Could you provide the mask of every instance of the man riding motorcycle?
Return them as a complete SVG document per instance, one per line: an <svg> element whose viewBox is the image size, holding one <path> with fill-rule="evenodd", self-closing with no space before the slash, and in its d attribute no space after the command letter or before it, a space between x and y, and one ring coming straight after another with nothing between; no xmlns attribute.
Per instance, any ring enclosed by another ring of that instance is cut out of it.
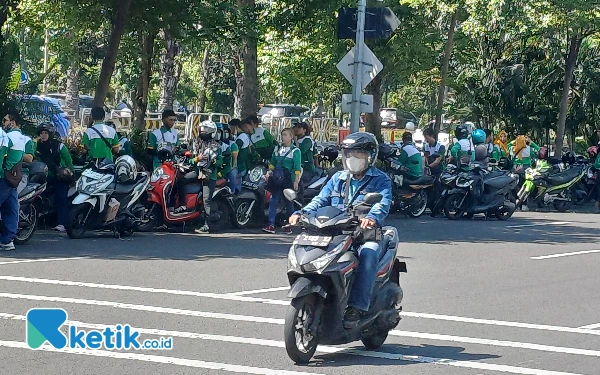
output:
<svg viewBox="0 0 600 375"><path fill-rule="evenodd" d="M389 213L392 200L392 187L390 178L383 172L374 167L379 149L377 140L373 134L364 132L349 134L341 144L344 170L336 173L317 196L301 211L306 212L314 212L323 207L334 206L343 209L362 201L367 193L377 192L383 195L381 202L372 206L367 214L360 219L360 226L362 230L374 230L379 233L385 219ZM375 235L373 240L365 242L357 251L360 262L344 316L344 328L349 329L357 327L361 317L369 310L372 290L376 279L377 260L381 250ZM301 210L291 216L288 222L292 225L297 225L300 221Z"/></svg>
<svg viewBox="0 0 600 375"><path fill-rule="evenodd" d="M397 162L400 165L401 171L405 176L412 180L417 179L423 175L423 160L420 151L414 146L413 142L412 133L405 131L402 137L402 142L401 153Z"/></svg>

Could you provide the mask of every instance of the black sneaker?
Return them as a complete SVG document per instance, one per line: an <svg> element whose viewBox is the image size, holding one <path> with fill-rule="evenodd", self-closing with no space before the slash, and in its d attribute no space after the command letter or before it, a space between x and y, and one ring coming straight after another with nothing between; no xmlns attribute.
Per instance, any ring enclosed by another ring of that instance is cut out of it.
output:
<svg viewBox="0 0 600 375"><path fill-rule="evenodd" d="M361 317L361 312L360 310L353 307L348 307L345 312L343 322L343 327L347 330L353 329L357 327Z"/></svg>

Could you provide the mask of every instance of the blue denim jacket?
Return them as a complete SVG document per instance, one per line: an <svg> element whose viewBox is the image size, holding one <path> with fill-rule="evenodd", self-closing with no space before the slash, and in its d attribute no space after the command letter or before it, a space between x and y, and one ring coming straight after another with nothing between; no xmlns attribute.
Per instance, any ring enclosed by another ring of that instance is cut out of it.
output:
<svg viewBox="0 0 600 375"><path fill-rule="evenodd" d="M360 189L357 193L353 203L362 201L367 193L380 192L383 196L382 201L374 205L366 217L375 220L379 226L383 225L385 219L389 213L392 200L392 187L390 178L383 172L375 167L371 167L367 172L365 177L361 183ZM328 206L334 206L344 210L345 204L346 182L349 177L348 171L340 171L335 174L321 191L303 210L305 212L313 212L320 208Z"/></svg>

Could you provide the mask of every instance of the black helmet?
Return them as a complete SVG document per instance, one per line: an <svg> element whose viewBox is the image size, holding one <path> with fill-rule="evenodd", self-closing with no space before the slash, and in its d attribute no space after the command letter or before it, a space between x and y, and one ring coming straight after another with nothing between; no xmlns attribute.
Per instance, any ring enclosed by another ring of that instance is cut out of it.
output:
<svg viewBox="0 0 600 375"><path fill-rule="evenodd" d="M376 138L373 134L366 132L359 132L348 135L341 144L342 154L342 161L344 168L352 174L359 174L363 173L372 167L377 159L378 151L378 142ZM364 155L364 157L359 157L360 153Z"/></svg>
<svg viewBox="0 0 600 375"><path fill-rule="evenodd" d="M173 153L170 151L166 149L161 149L157 154L157 158L159 161L159 162L163 163L168 160L172 160L173 158Z"/></svg>
<svg viewBox="0 0 600 375"><path fill-rule="evenodd" d="M460 124L462 125L458 125L455 130L455 136L458 140L467 139L469 135L469 129L467 125L465 124Z"/></svg>
<svg viewBox="0 0 600 375"><path fill-rule="evenodd" d="M337 159L339 155L339 151L338 147L334 145L330 145L325 148L322 152L323 158L329 162L333 162Z"/></svg>
<svg viewBox="0 0 600 375"><path fill-rule="evenodd" d="M562 162L565 164L571 165L575 164L576 158L576 154L572 151L570 151L563 154L562 158Z"/></svg>
<svg viewBox="0 0 600 375"><path fill-rule="evenodd" d="M38 137L42 131L44 131L48 132L51 137L55 132L57 130L53 124L46 122L44 122L40 124L36 127Z"/></svg>
<svg viewBox="0 0 600 375"><path fill-rule="evenodd" d="M395 156L396 152L396 149L389 144L385 143L383 143L379 145L379 149L378 158L383 161L390 157Z"/></svg>

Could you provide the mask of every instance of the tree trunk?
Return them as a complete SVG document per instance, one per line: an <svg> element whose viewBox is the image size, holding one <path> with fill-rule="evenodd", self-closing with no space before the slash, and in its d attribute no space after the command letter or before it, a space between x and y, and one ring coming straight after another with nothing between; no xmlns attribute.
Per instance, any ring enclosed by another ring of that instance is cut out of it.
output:
<svg viewBox="0 0 600 375"><path fill-rule="evenodd" d="M233 59L234 71L236 84L234 92L234 118L242 118L242 103L244 91L244 77L241 66L242 62L241 52L240 54L238 50L234 54Z"/></svg>
<svg viewBox="0 0 600 375"><path fill-rule="evenodd" d="M258 88L257 65L257 54L258 38L254 29L245 36L243 54L243 76L244 78L241 105L241 115L244 117L251 115L255 115L258 107ZM249 19L249 24L255 26L256 12L255 0L237 0L237 4L245 19Z"/></svg>
<svg viewBox="0 0 600 375"><path fill-rule="evenodd" d="M207 85L209 77L209 63L210 47L209 43L205 48L203 55L202 66L202 78L200 84L200 94L198 106L201 114L205 111L207 95Z"/></svg>
<svg viewBox="0 0 600 375"><path fill-rule="evenodd" d="M180 52L179 46L176 40L166 31L162 30L160 33L160 37L164 44L165 49L161 55L161 73L160 96L158 104L158 110L162 111L166 109L173 109L174 97L178 82L178 72L180 68L178 63L175 61Z"/></svg>
<svg viewBox="0 0 600 375"><path fill-rule="evenodd" d="M79 75L80 67L78 58L75 58L68 68L66 75L67 77L66 83L66 87L65 110L69 115L73 114L77 120L78 116L79 108ZM85 126L88 124L81 124L80 125Z"/></svg>
<svg viewBox="0 0 600 375"><path fill-rule="evenodd" d="M102 107L104 104L109 88L111 78L114 72L115 66L117 60L119 47L131 5L132 0L121 0L117 2L116 16L113 22L112 29L109 39L108 49L105 57L102 63L101 71L96 89L94 101L94 105Z"/></svg>
<svg viewBox="0 0 600 375"><path fill-rule="evenodd" d="M140 74L134 104L134 127L141 130L145 128L145 119L148 106L148 97L150 81L152 73L152 61L154 54L154 45L157 34L156 32L144 30L138 30L138 41L141 54L140 65Z"/></svg>
<svg viewBox="0 0 600 375"><path fill-rule="evenodd" d="M555 151L558 155L562 154L562 150L565 132L565 127L568 110L571 85L573 78L574 71L576 67L579 52L582 41L582 37L578 34L576 34L571 37L569 51L565 63L565 77L562 94L559 114L557 126L557 132L555 144Z"/></svg>
<svg viewBox="0 0 600 375"><path fill-rule="evenodd" d="M440 131L442 125L442 121L443 107L445 97L447 76L448 76L449 64L451 58L453 47L453 41L456 27L457 19L457 15L458 11L455 11L451 19L445 51L444 58L442 63L441 74L441 79L438 94L436 113L435 131L438 132Z"/></svg>
<svg viewBox="0 0 600 375"><path fill-rule="evenodd" d="M380 111L382 100L382 85L384 74L380 73L379 75L375 77L371 83L367 86L365 90L367 94L373 95L373 112L366 114L366 122L365 127L367 132L374 134L378 140L378 141L382 142L381 123Z"/></svg>

